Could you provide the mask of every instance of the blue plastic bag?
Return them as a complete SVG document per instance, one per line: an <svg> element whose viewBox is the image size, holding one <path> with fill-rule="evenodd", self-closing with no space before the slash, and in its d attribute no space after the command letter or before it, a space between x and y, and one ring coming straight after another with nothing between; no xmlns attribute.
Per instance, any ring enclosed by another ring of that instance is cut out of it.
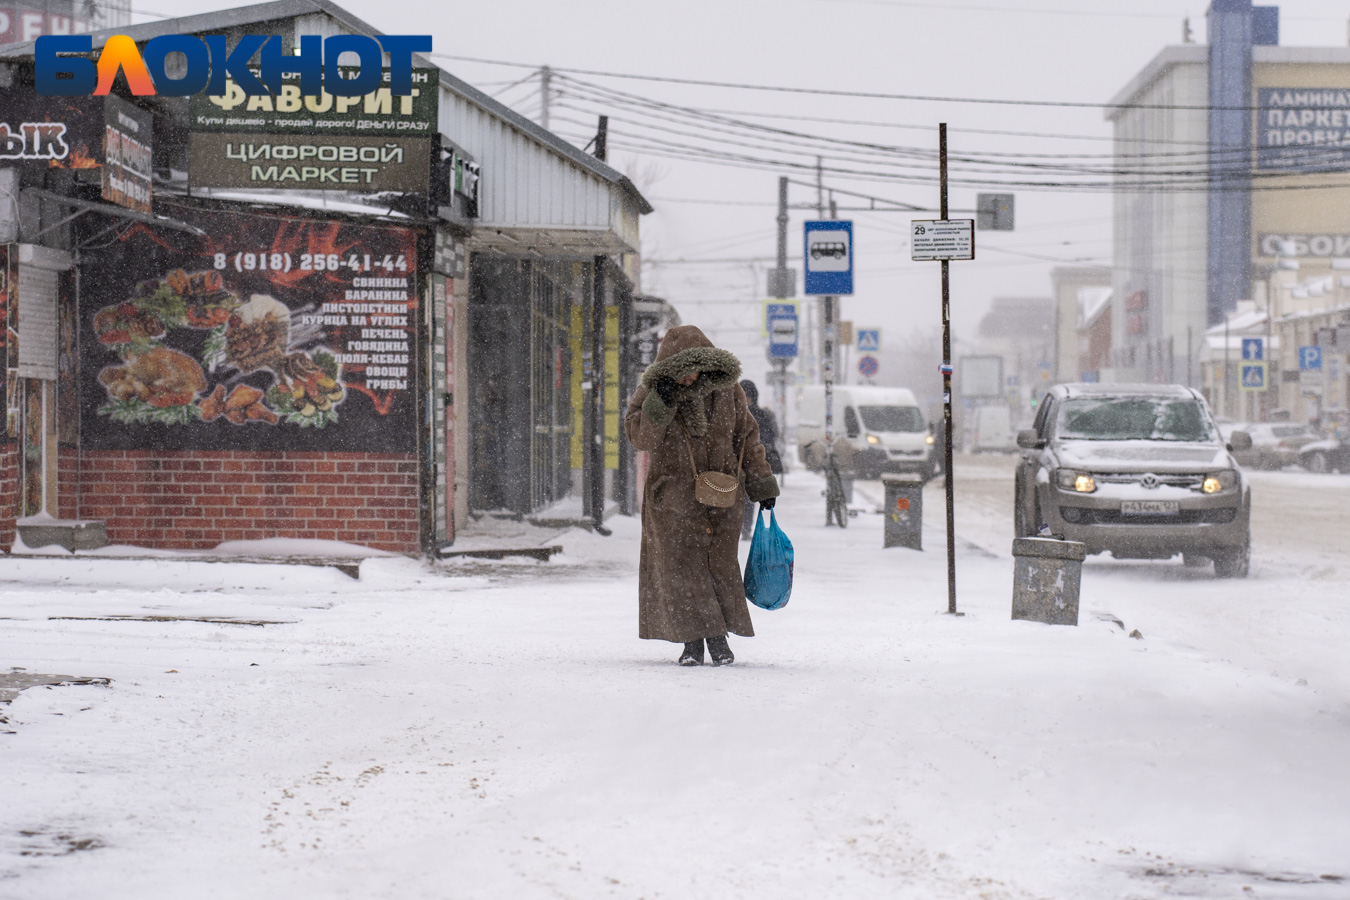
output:
<svg viewBox="0 0 1350 900"><path fill-rule="evenodd" d="M791 542L777 524L775 513L771 509L769 526L764 526L762 509L756 516L756 524L743 577L747 599L758 607L768 610L775 610L784 607L789 601L793 580L794 552Z"/></svg>

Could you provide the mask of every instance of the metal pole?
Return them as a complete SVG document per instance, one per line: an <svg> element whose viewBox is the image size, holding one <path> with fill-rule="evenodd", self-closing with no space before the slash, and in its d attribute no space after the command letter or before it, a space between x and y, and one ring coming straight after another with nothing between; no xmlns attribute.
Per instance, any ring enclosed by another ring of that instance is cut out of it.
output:
<svg viewBox="0 0 1350 900"><path fill-rule="evenodd" d="M1231 361L1230 357L1229 328L1230 316L1225 310L1224 334L1225 344L1224 352L1223 391L1222 415L1229 415L1229 391L1228 386Z"/></svg>
<svg viewBox="0 0 1350 900"><path fill-rule="evenodd" d="M777 245L777 268L775 296L780 299L786 298L789 292L786 284L788 227L789 223L788 204L788 177L780 177L778 186ZM785 434L787 426L786 408L787 402L786 382L788 359L780 359L775 362L778 370L778 381L776 393L776 403L780 435Z"/></svg>
<svg viewBox="0 0 1350 900"><path fill-rule="evenodd" d="M1273 347L1273 304L1274 294L1273 287L1268 277L1266 285L1266 336L1265 343L1266 379L1265 390L1260 397L1261 405L1261 421L1268 420L1271 405L1278 405L1278 392L1272 404L1271 392L1275 383L1273 367L1274 360ZM1281 358L1282 366L1288 357L1282 351Z"/></svg>
<svg viewBox="0 0 1350 900"><path fill-rule="evenodd" d="M948 614L957 614L956 590L953 447L952 382L949 271L949 260L943 259L941 263L943 346L943 370L945 482L948 577ZM947 124L939 123L940 199L940 219L948 219Z"/></svg>
<svg viewBox="0 0 1350 900"><path fill-rule="evenodd" d="M847 381L847 372L841 366L844 347L833 332L831 338L834 345L834 350L831 358L832 370L836 377L842 383ZM832 308L832 316L836 326L842 319L842 297L830 297ZM837 219L837 204L832 192L829 201L829 218L833 220Z"/></svg>
<svg viewBox="0 0 1350 900"><path fill-rule="evenodd" d="M595 142L595 147L594 156L601 161L607 161L608 116L602 115L598 117L598 127Z"/></svg>
<svg viewBox="0 0 1350 900"><path fill-rule="evenodd" d="M822 322L821 371L824 390L825 441L827 454L832 453L833 429L833 406L832 389L834 374L834 296L822 296ZM826 214L823 184L823 158L817 156L817 208L819 218L823 220Z"/></svg>
<svg viewBox="0 0 1350 900"><path fill-rule="evenodd" d="M592 423L592 464L589 476L590 503L594 530L603 535L610 534L604 526L605 434L605 413L604 402L605 380L605 355L606 295L605 274L606 256L595 256L593 260L593 290L591 314L591 379L592 389L589 401Z"/></svg>
<svg viewBox="0 0 1350 900"><path fill-rule="evenodd" d="M541 68L540 76L541 86L541 103L540 126L547 131L550 127L551 76L551 68L546 65Z"/></svg>

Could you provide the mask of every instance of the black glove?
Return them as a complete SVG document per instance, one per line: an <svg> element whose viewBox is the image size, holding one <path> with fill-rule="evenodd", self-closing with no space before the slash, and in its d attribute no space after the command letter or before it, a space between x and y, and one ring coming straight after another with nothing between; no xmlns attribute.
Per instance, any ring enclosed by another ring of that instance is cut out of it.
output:
<svg viewBox="0 0 1350 900"><path fill-rule="evenodd" d="M763 510L771 510L774 508L776 501L776 497L771 497L764 500L760 501L760 508Z"/></svg>
<svg viewBox="0 0 1350 900"><path fill-rule="evenodd" d="M667 377L662 377L655 380L653 384L653 389L667 406L671 405L673 399L680 385L673 378Z"/></svg>

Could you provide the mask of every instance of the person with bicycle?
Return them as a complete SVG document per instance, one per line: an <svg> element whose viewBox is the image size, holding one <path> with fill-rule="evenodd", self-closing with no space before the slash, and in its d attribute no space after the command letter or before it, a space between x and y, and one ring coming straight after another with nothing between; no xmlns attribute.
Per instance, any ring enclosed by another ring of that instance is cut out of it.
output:
<svg viewBox="0 0 1350 900"><path fill-rule="evenodd" d="M663 337L655 362L646 370L625 414L625 431L633 447L651 454L642 505L642 532L639 578L639 638L683 643L680 665L702 665L705 643L714 666L735 661L726 635L754 636L737 554L744 504L751 501L772 509L779 491L744 392L737 382L742 368L733 353L716 347L696 326L677 326ZM707 473L720 473L726 482L740 481L730 505L707 505L707 495L696 495L696 481Z"/></svg>

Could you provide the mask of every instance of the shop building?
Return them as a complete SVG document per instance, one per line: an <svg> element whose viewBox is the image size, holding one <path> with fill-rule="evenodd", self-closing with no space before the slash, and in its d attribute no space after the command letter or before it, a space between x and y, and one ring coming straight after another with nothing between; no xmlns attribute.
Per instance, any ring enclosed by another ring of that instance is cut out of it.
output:
<svg viewBox="0 0 1350 900"><path fill-rule="evenodd" d="M1219 414L1241 420L1294 415L1305 404L1287 384L1298 380L1297 342L1282 339L1282 323L1308 314L1295 292L1337 279L1350 250L1350 47L1279 47L1279 8L1254 6L1249 0L1213 0L1208 13L1208 45L1167 46L1112 99L1107 115L1114 127L1117 175L1109 364L1099 371L1104 381L1182 382L1203 388ZM1239 333L1266 338L1266 376L1259 391L1241 383L1243 371L1231 345Z"/></svg>
<svg viewBox="0 0 1350 900"><path fill-rule="evenodd" d="M531 513L587 486L596 511L623 494L633 466L615 427L612 451L578 460L574 446L593 434L608 436L607 412L626 385L620 357L632 343L623 318L632 292L639 216L651 209L627 178L424 60L415 58L413 98L393 98L384 87L348 106L325 95L300 102L236 96L73 98L39 97L32 88L32 46L19 44L0 50L0 120L17 132L25 121L55 125L0 162L0 296L5 300L6 428L0 448L0 544L9 548L19 527L50 519L95 521L113 544L204 550L225 541L285 538L331 539L409 554L450 546L476 507ZM161 34L225 34L230 47L245 35L276 36L289 51L302 36L379 33L325 0L284 1L115 30L141 43ZM95 32L95 48L113 31Z"/></svg>

